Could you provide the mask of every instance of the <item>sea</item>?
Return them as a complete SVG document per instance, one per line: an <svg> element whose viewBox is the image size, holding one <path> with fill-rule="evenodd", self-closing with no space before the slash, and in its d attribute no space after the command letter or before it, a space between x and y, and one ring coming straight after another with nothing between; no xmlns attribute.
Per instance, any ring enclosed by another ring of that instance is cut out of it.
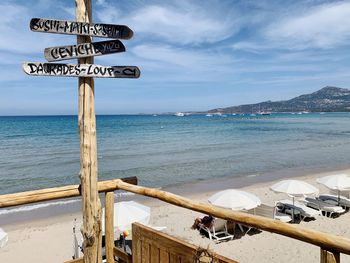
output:
<svg viewBox="0 0 350 263"><path fill-rule="evenodd" d="M314 113L302 114L281 113L268 115L225 115L217 116L193 115L180 117L171 115L97 115L97 124L98 176L100 180L137 176L140 185L152 187L166 187L217 178L221 180L225 178L253 176L263 176L269 173L293 169L305 170L309 169L333 169L350 166L350 113ZM77 116L9 116L0 118L0 194L4 194L79 183L79 134Z"/></svg>

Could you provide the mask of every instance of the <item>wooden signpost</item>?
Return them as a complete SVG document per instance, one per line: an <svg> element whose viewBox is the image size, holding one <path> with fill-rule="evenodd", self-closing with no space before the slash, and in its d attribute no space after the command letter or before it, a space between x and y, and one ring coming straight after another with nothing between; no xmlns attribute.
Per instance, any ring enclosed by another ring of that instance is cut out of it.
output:
<svg viewBox="0 0 350 263"><path fill-rule="evenodd" d="M45 63L37 62L27 62L23 63L22 67L25 73L32 76L52 76L79 77L79 101L78 122L80 134L80 173L83 219L83 226L81 230L84 241L84 263L101 263L102 259L102 251L101 244L102 240L101 227L101 204L98 193L96 126L96 122L94 100L94 77L103 78L138 78L140 75L140 70L135 66L106 66L94 65L93 57L103 55L125 51L124 45L118 40L114 40L91 43L92 37L100 37L118 39L130 39L133 35L133 31L125 25L97 24L92 24L92 11L91 0L75 0L76 4L76 21L66 21L36 18L31 19L30 24L30 29L35 32L41 32L61 34L77 35L77 45L53 47L46 48L44 53L46 58L49 62L77 58L78 64ZM107 255L111 255L111 246L107 246ZM110 256L107 263L114 262L114 258ZM114 239L111 235L107 240Z"/></svg>
<svg viewBox="0 0 350 263"><path fill-rule="evenodd" d="M117 40L113 40L109 41L106 41L90 43L85 43L77 45L64 46L54 47L45 48L44 52L45 58L50 62L78 58L82 58L92 56L98 56L115 53L125 52L125 47L121 41Z"/></svg>
<svg viewBox="0 0 350 263"><path fill-rule="evenodd" d="M54 33L61 34L65 34L86 36L90 36L107 38L122 39L130 39L133 35L133 31L128 27L124 25L100 24L94 24L86 22L65 21L61 20L57 20L38 18L32 18L30 22L30 29L35 32Z"/></svg>
<svg viewBox="0 0 350 263"><path fill-rule="evenodd" d="M81 77L86 77L109 78L139 78L140 74L140 70L135 66L104 66L92 64L77 64L79 65L71 64L51 63L29 62L24 62L23 65L23 69L26 74L34 76L46 76Z"/></svg>

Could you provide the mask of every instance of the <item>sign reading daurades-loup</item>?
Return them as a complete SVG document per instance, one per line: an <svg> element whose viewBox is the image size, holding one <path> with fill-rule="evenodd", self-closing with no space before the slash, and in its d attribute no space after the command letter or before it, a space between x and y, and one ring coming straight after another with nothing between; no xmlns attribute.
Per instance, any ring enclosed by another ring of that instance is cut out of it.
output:
<svg viewBox="0 0 350 263"><path fill-rule="evenodd" d="M135 66L104 66L89 64L82 64L78 65L72 64L50 63L30 62L26 62L21 66L26 74L34 76L53 76L76 77L86 77L109 78L139 78L140 74L139 68Z"/></svg>

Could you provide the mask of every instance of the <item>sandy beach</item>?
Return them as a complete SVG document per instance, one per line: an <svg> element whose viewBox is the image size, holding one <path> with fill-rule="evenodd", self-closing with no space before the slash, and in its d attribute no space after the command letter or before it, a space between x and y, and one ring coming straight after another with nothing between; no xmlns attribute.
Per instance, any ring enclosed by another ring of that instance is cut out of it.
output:
<svg viewBox="0 0 350 263"><path fill-rule="evenodd" d="M292 262L297 258L302 259L302 262L319 262L319 248L302 242L267 232L255 232L251 234L247 234L231 241L217 244L200 235L198 231L190 228L195 218L201 214L156 200L135 197L140 201L151 206L151 225L168 227L164 231L169 234L183 239L193 244L212 249L218 253L241 262ZM25 261L29 263L33 262L62 262L71 259L73 251L73 241L72 228L76 217L77 225L81 224L81 215L77 213L69 213L63 215L37 219L29 222L24 221L12 224L11 223L0 226L9 234L9 240L6 246L0 250L0 262L20 262ZM255 194L260 197L263 203L273 205L276 200L285 199L287 195L277 194L269 190L269 186L280 179L276 178L263 179L259 178L234 178L232 179L221 179L214 185L210 181L191 184L181 187L175 186L167 190L179 193L196 200L205 202L209 196L220 189L235 188L240 188ZM302 222L301 226L345 237L350 238L350 213L346 213L335 219L319 216L316 221ZM321 193L329 192L326 188L316 183L316 178L335 172L327 172L325 173L313 173L296 177L310 183L319 188ZM350 262L350 256L341 255L341 263ZM350 173L350 169L337 171ZM291 178L289 174L286 178Z"/></svg>

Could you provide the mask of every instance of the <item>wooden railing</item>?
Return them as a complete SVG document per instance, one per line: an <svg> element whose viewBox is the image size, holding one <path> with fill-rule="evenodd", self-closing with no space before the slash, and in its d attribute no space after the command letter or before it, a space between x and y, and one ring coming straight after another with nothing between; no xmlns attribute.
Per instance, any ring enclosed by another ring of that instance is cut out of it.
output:
<svg viewBox="0 0 350 263"><path fill-rule="evenodd" d="M81 189L80 185L71 185L67 186L51 188L29 191L19 193L0 195L0 208L10 207L15 206L40 202L53 200L66 198L77 197L81 195ZM98 184L98 192L109 192L113 191L118 190L116 183L121 180L127 183L132 184L137 184L137 177L127 177L129 178L117 179L113 180L101 181Z"/></svg>
<svg viewBox="0 0 350 263"><path fill-rule="evenodd" d="M339 253L350 255L350 240L346 238L309 229L296 225L289 224L259 216L233 211L208 204L196 201L174 194L156 189L139 186L130 184L130 182L135 182L135 178L117 179L98 183L99 192L106 192L106 210L105 214L106 218L106 251L108 262L114 262L113 255L113 211L114 195L107 193L117 190L123 190L142 195L158 199L168 203L192 210L212 215L216 217L232 221L252 227L267 231L285 236L321 247L321 262L325 263L336 262L340 262L339 258ZM79 186L70 186L40 190L0 196L0 208L36 202L70 197L79 196Z"/></svg>

